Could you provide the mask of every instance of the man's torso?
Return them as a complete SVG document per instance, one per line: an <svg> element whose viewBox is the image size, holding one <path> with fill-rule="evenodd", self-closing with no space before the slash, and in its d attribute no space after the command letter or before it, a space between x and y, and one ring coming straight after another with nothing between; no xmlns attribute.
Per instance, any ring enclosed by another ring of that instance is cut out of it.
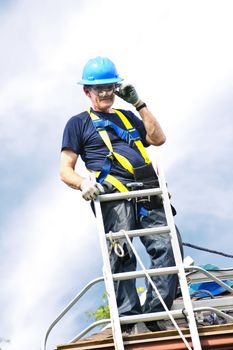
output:
<svg viewBox="0 0 233 350"><path fill-rule="evenodd" d="M101 170L105 159L109 152L98 132L96 130L90 117L88 111L81 113L78 115L71 118L66 125L63 136L62 149L70 149L78 155L80 155L85 164L88 169L96 171ZM129 147L129 144L118 137L113 129L107 126L107 132L113 146L113 150L127 158L134 168L144 165L144 161L140 153L135 145ZM146 139L146 132L142 121L129 111L122 111L131 123L138 131L144 145L148 146ZM127 171L114 159L111 170L111 174L119 178L131 179L132 175ZM109 120L125 130L125 127L119 117L114 113L109 113L93 112L101 118Z"/></svg>

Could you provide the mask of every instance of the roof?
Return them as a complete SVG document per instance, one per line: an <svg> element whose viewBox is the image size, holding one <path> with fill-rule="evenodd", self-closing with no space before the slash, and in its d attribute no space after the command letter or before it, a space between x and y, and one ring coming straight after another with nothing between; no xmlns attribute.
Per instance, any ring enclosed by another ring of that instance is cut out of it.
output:
<svg viewBox="0 0 233 350"><path fill-rule="evenodd" d="M124 336L124 340L125 350L145 350L149 349L164 350L182 350L187 348L175 330L170 330L168 331L163 331ZM202 348L203 350L210 349L219 350L232 349L233 345L233 323L230 324L198 327ZM75 350L96 350L94 349L115 350L112 335L105 332L100 332L100 333L71 344L59 345L56 350L66 350L70 349ZM189 331L186 327L186 329L182 329L182 331L187 337L187 339L191 346Z"/></svg>

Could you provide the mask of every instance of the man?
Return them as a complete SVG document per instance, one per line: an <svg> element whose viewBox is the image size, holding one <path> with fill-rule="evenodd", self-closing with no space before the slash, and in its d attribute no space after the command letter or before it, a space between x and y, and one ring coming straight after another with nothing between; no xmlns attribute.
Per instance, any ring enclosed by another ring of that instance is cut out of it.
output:
<svg viewBox="0 0 233 350"><path fill-rule="evenodd" d="M107 193L135 189L129 186L135 182L139 185L143 184L144 188L157 187L157 177L144 148L150 145L159 146L165 142L165 135L158 121L144 102L139 98L135 88L131 85L122 86L120 83L123 79L119 77L117 70L113 62L107 58L97 57L88 61L83 70L83 76L81 82L85 94L90 100L92 108L73 117L67 122L63 136L60 173L62 181L72 188L82 191L82 195L85 200L93 200L101 193ZM166 219L160 197L154 196L150 200L144 198L135 209L135 202L125 200L102 203L102 210L105 227L105 232L143 228L166 225ZM115 288L119 313L120 316L161 311L164 309L151 286L148 287L146 301L142 307L135 286L135 280L115 282ZM165 267L175 265L169 235L151 235L140 238L150 257L152 267ZM125 239L121 239L120 243L124 251L124 256L120 257L111 250L110 259L113 273L132 271L136 270L136 259ZM167 275L153 278L168 308L170 308L176 295L177 275ZM139 114L140 118L128 110L117 110L112 107L115 99L115 95L133 105ZM75 170L76 162L80 155L90 173L90 177L84 177ZM153 331L161 329L159 322L147 322L146 325L149 330ZM132 325L124 326L128 332L132 331Z"/></svg>

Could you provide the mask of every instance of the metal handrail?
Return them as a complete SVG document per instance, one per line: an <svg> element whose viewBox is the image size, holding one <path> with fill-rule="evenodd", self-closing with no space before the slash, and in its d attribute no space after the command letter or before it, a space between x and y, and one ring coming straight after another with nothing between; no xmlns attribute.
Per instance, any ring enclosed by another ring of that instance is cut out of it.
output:
<svg viewBox="0 0 233 350"><path fill-rule="evenodd" d="M229 292L232 294L233 294L233 288L232 288L221 280L208 270L203 269L202 267L196 266L187 266L189 267L185 267L185 271L195 270L199 271L208 277L209 277L215 281L215 282L223 287Z"/></svg>
<svg viewBox="0 0 233 350"><path fill-rule="evenodd" d="M151 313L129 316L125 316L119 317L121 325L122 324L134 323L141 322L145 322L153 320L169 319L169 317L165 311L162 312ZM109 319L103 319L105 320L101 320L94 322L86 328L71 340L70 339L69 344L77 341L80 339L92 329L102 324L110 323L112 321ZM208 307L204 306L204 307L193 308L194 312L208 311L213 312L220 316L228 321L233 323L233 317L213 307ZM174 318L184 318L184 312L183 308L178 310L171 310L171 313Z"/></svg>
<svg viewBox="0 0 233 350"><path fill-rule="evenodd" d="M62 311L57 317L51 324L48 328L45 334L42 344L42 350L46 350L46 348L48 337L51 331L54 327L61 319L77 302L92 286L100 282L104 281L104 277L99 277L89 282L73 299Z"/></svg>
<svg viewBox="0 0 233 350"><path fill-rule="evenodd" d="M81 338L91 330L97 326L108 323L111 323L111 319L103 319L105 320L101 320L93 322L92 324L87 327L82 331L75 337L69 341L69 343L73 343L77 341Z"/></svg>
<svg viewBox="0 0 233 350"><path fill-rule="evenodd" d="M73 299L62 311L52 323L48 328L44 337L42 345L42 350L46 350L47 341L50 333L54 327L63 317L78 301L92 286L100 282L104 282L104 277L99 277L89 282ZM217 277L212 273L198 266L189 266L185 267L185 271L199 271L212 280L223 287L229 292L233 295L233 290L230 286L223 282ZM84 335L97 326L103 324L110 323L110 319L106 319L104 320L100 320L93 323L82 331L76 337L72 339L69 343L71 343L79 339ZM203 310L211 310L228 320L233 321L233 317L232 317L221 311L217 309L208 307L198 308L194 308L194 311L197 312ZM133 273L128 274L127 278L133 278L142 277L143 272L139 271L135 271L133 277ZM163 270L162 274L166 273L165 269L153 269L147 271L151 275L155 275L157 270ZM141 315L136 318L144 321L144 318L148 319L148 315ZM169 273L177 273L177 268L174 267L169 269ZM131 318L127 316L127 321L123 318L119 319L125 323L131 320ZM154 314L149 316L150 320L152 316L153 320L154 319L162 315L156 315ZM121 274L116 274L112 276L117 278L114 279L120 278ZM133 321L137 322L134 317ZM163 318L165 318L165 314L163 314ZM182 314L178 312L179 315ZM177 312L175 315L177 316Z"/></svg>

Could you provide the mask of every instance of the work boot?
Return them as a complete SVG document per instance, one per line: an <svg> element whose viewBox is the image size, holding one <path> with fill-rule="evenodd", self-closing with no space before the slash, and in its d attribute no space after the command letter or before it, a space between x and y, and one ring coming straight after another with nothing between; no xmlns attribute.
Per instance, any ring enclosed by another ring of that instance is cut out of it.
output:
<svg viewBox="0 0 233 350"><path fill-rule="evenodd" d="M121 325L121 327L122 335L125 336L131 335L133 331L133 328L135 324L125 324Z"/></svg>
<svg viewBox="0 0 233 350"><path fill-rule="evenodd" d="M148 331L149 331L144 322L139 322L135 324L132 330L133 334L137 334L148 333Z"/></svg>
<svg viewBox="0 0 233 350"><path fill-rule="evenodd" d="M146 327L152 332L168 330L174 330L175 328L173 324L170 320L160 320L156 321L149 321L145 323Z"/></svg>
<svg viewBox="0 0 233 350"><path fill-rule="evenodd" d="M135 335L144 333L148 333L149 331L144 322L139 322L135 324L122 325L121 327L122 331L122 335Z"/></svg>

